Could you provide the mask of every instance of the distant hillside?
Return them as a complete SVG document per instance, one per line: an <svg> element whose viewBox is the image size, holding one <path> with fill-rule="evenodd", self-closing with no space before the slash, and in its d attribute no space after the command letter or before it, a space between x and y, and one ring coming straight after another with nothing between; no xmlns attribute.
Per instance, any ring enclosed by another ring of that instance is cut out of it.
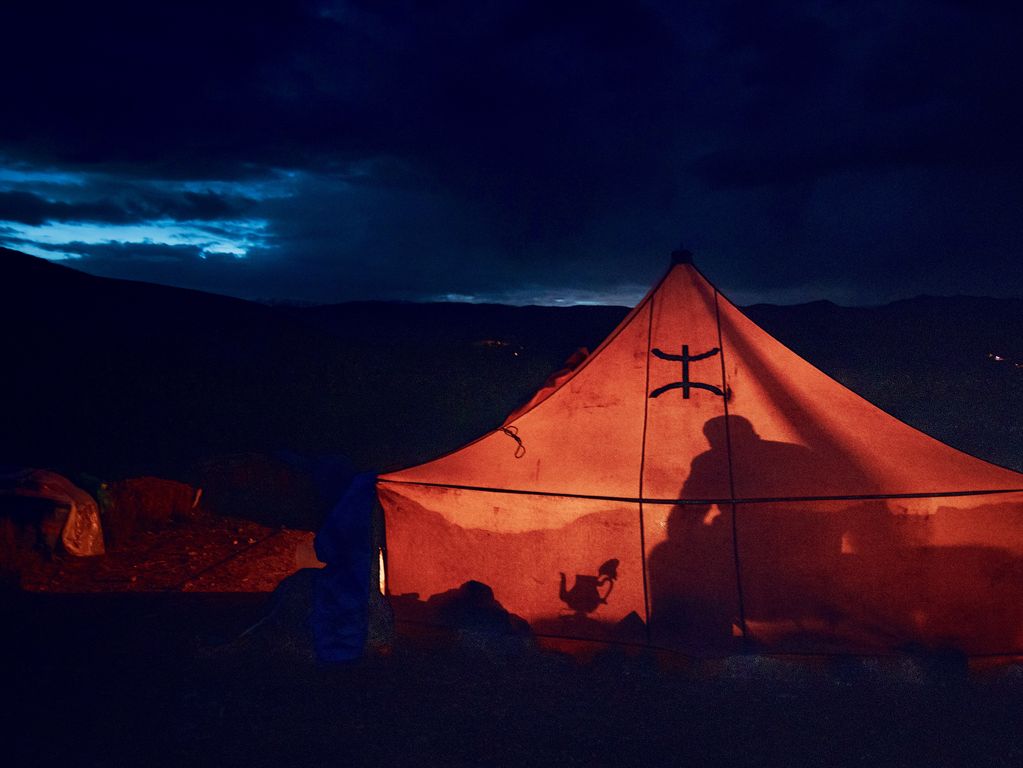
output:
<svg viewBox="0 0 1023 768"><path fill-rule="evenodd" d="M342 304L281 310L300 320L351 342L359 342L370 336L401 340L409 344L434 344L440 341L458 345L489 340L506 342L511 346L536 345L540 330L545 344L562 347L596 347L628 312L629 308L604 306L547 307L457 303L352 302Z"/></svg>
<svg viewBox="0 0 1023 768"><path fill-rule="evenodd" d="M921 297L872 308L843 307L824 301L791 306L755 305L742 310L778 339L825 372L899 418L965 451L1023 471L1023 300L964 297ZM288 310L291 315L354 344L369 336L399 341L413 349L432 350L439 346L462 347L476 339L502 339L533 354L549 345L558 351L540 357L553 368L575 346L595 347L629 310L618 307L529 308L460 304L400 304L367 302Z"/></svg>
<svg viewBox="0 0 1023 768"><path fill-rule="evenodd" d="M10 250L0 250L0 338L7 363L0 385L5 417L0 420L0 461L90 472L106 479L145 472L186 479L198 461L228 453L290 451L308 455L343 454L359 466L380 468L417 462L479 436L530 395L579 346L595 347L628 311L617 307L544 308L451 304L360 303L308 308L271 307L193 291L94 277ZM1023 360L1023 300L921 298L872 309L839 307L823 302L791 307L755 306L746 310L753 319L816 365L899 417L971 453L1023 470L1023 370L1011 364ZM988 358L989 352L1008 358L1000 363Z"/></svg>
<svg viewBox="0 0 1023 768"><path fill-rule="evenodd" d="M0 459L10 462L75 467L100 474L152 471L166 467L179 471L197 456L242 449L261 450L278 446L297 430L307 430L330 414L323 411L324 384L338 370L344 353L336 340L280 316L271 309L244 301L162 286L95 277L4 249L0 253L0 333L10 361L0 386L5 412L0 428Z"/></svg>
<svg viewBox="0 0 1023 768"><path fill-rule="evenodd" d="M223 454L288 450L305 454L342 454L362 468L415 463L471 439L497 423L536 389L579 344L596 344L625 311L605 308L552 309L452 305L356 304L297 311L164 286L95 277L14 251L0 249L0 338L8 364L0 385L5 417L0 420L0 462L83 470L105 478L149 472L183 478L199 460Z"/></svg>

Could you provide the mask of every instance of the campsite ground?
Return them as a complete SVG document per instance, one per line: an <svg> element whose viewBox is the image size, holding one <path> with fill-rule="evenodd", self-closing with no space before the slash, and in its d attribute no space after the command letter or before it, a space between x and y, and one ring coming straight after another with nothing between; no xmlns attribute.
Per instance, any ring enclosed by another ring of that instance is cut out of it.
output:
<svg viewBox="0 0 1023 768"><path fill-rule="evenodd" d="M680 659L606 652L581 661L556 652L467 638L447 648L407 639L350 665L324 666L312 658L291 604L245 635L264 613L265 595L167 594L65 596L7 593L5 697L14 706L7 718L10 765L274 765L469 765L954 766L1018 766L1023 760L1023 677L1018 666L971 675L939 674L907 661L847 661L826 666L750 657L687 665Z"/></svg>
<svg viewBox="0 0 1023 768"><path fill-rule="evenodd" d="M244 519L205 513L158 528L139 531L116 547L112 547L101 557L74 557L63 554L24 556L18 577L20 588L28 592L72 595L195 592L230 593L269 593L298 568L316 564L312 532L263 525Z"/></svg>

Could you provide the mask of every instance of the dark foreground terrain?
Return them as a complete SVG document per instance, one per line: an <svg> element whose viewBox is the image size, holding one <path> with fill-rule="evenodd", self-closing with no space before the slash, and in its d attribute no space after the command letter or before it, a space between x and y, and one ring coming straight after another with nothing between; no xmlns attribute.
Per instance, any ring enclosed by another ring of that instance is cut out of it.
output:
<svg viewBox="0 0 1023 768"><path fill-rule="evenodd" d="M389 766L634 766L1019 766L1023 760L1023 674L1017 666L965 675L956 666L902 659L786 662L755 657L686 664L683 660L605 651L582 661L553 651L468 637L448 647L406 639L350 665L326 666L312 660L291 606L244 635L263 612L261 598L241 595L174 595L63 597L20 594L11 601L4 632L6 765L29 766Z"/></svg>

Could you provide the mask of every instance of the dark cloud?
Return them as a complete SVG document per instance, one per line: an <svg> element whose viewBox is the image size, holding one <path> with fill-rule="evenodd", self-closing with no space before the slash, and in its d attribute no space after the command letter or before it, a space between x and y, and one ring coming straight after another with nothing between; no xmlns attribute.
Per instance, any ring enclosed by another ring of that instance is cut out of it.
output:
<svg viewBox="0 0 1023 768"><path fill-rule="evenodd" d="M0 193L0 220L36 225L51 221L81 220L88 221L124 222L133 220L132 216L121 207L109 202L73 204L48 200L38 195L26 192L13 191Z"/></svg>
<svg viewBox="0 0 1023 768"><path fill-rule="evenodd" d="M254 201L236 196L228 197L208 192L200 193L187 191L177 194L163 194L151 192L122 195L120 199L104 199L69 202L49 199L37 194L21 191L0 192L0 220L36 225L52 222L99 222L111 224L125 224L150 220L212 220L238 217L253 205Z"/></svg>
<svg viewBox="0 0 1023 768"><path fill-rule="evenodd" d="M242 215L267 221L267 240L236 270L189 262L188 283L236 294L320 299L457 294L496 296L547 289L610 291L651 281L663 266L665 253L682 239L695 249L710 276L743 295L871 301L924 291L1021 293L1019 204L1023 196L1021 12L1013 4L950 2L694 2L501 3L312 1L133 3L9 4L0 10L0 26L9 31L0 55L3 71L20 73L5 86L0 152L13 162L90 174L88 183L72 196L21 186L0 195L0 219L34 225L48 221L124 223L156 219L223 222ZM286 172L295 174L280 193L265 199L244 191ZM214 192L197 184L205 179L227 185ZM128 262L108 252L110 270Z"/></svg>
<svg viewBox="0 0 1023 768"><path fill-rule="evenodd" d="M145 243L89 243L73 241L62 245L40 244L41 249L55 251L69 251L89 263L90 270L102 273L109 272L109 267L120 269L127 265L150 264L173 264L204 259L201 249L195 246Z"/></svg>
<svg viewBox="0 0 1023 768"><path fill-rule="evenodd" d="M711 109L718 135L713 147L690 166L697 176L716 187L783 185L824 178L836 173L930 167L1021 168L1023 150L1014 137L1023 126L1023 109L1016 94L1023 67L1016 40L1021 27L1018 11L934 3L890 3L855 11L837 6L794 5L785 10L772 5L745 8L724 24L719 46L712 57L715 72L736 71L739 87L723 98L730 115Z"/></svg>

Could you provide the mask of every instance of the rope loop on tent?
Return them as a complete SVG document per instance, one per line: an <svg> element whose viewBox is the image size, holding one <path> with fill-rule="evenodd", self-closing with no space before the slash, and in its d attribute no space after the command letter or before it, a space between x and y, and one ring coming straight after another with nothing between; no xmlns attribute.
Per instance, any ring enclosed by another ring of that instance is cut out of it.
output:
<svg viewBox="0 0 1023 768"><path fill-rule="evenodd" d="M506 426L501 427L501 431L512 438L517 444L516 450L514 455L516 459L522 458L525 454L526 450L522 440L518 435L518 428L515 426Z"/></svg>

